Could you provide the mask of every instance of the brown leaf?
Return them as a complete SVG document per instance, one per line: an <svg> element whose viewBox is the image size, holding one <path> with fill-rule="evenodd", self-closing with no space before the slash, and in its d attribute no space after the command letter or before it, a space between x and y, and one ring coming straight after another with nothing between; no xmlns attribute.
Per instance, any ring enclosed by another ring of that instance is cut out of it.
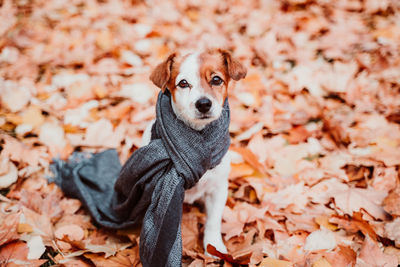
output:
<svg viewBox="0 0 400 267"><path fill-rule="evenodd" d="M400 200L400 186L399 184L396 188L396 189L389 193L389 195L384 199L383 204L384 210L393 215L400 216L400 204L399 206Z"/></svg>
<svg viewBox="0 0 400 267"><path fill-rule="evenodd" d="M222 253L218 251L215 247L210 244L208 244L207 247L207 252L212 255L220 258L232 264L248 264L251 256L251 254L246 255L236 259L234 259L231 255Z"/></svg>
<svg viewBox="0 0 400 267"><path fill-rule="evenodd" d="M101 267L107 267L111 266L116 267L127 267L138 266L140 263L139 253L139 249L137 245L136 247L135 247L131 249L126 249L117 253L115 256L112 256L108 258L105 258L104 255L94 254L84 254L84 256L92 261L96 266Z"/></svg>
<svg viewBox="0 0 400 267"><path fill-rule="evenodd" d="M255 154L250 150L246 148L240 147L231 147L230 149L237 152L243 156L244 160L248 163L254 168L265 175L266 171L265 166L261 164Z"/></svg>
<svg viewBox="0 0 400 267"><path fill-rule="evenodd" d="M65 241L80 241L84 238L85 234L83 229L80 226L73 224L69 225L65 225L60 227L55 230L55 237L59 239L65 239Z"/></svg>
<svg viewBox="0 0 400 267"><path fill-rule="evenodd" d="M18 177L18 170L17 168L8 158L0 156L0 189L9 187L11 185L17 181Z"/></svg>
<svg viewBox="0 0 400 267"><path fill-rule="evenodd" d="M334 196L336 206L341 210L347 214L351 215L355 212L359 212L362 208L363 209L376 218L384 220L388 218L388 215L385 211L380 205L382 201L385 196L385 193L377 191L371 188L366 189L354 188L348 188L350 189L335 192Z"/></svg>
<svg viewBox="0 0 400 267"><path fill-rule="evenodd" d="M293 265L294 264L288 261L280 260L268 257L261 262L259 266L266 267L292 267Z"/></svg>
<svg viewBox="0 0 400 267"><path fill-rule="evenodd" d="M339 245L334 251L330 252L326 252L325 251L324 256L332 266L354 266L356 263L356 259L357 255L355 251L349 247Z"/></svg>
<svg viewBox="0 0 400 267"><path fill-rule="evenodd" d="M330 219L329 220L330 223L338 224L338 227L344 229L350 233L355 233L359 231L361 231L366 237L367 235L371 238L376 241L378 237L374 230L369 223L362 218L362 214L358 212L357 212L353 214L353 217L346 217L334 216Z"/></svg>
<svg viewBox="0 0 400 267"><path fill-rule="evenodd" d="M249 164L245 163L241 163L237 164L232 164L231 167L231 171L229 175L229 179L233 180L237 178L242 177L248 176L254 173L254 169Z"/></svg>
<svg viewBox="0 0 400 267"><path fill-rule="evenodd" d="M2 217L0 225L0 246L7 243L11 241L18 240L19 236L17 229L18 223L19 223L20 213L14 213L3 216L0 216L0 218Z"/></svg>
<svg viewBox="0 0 400 267"><path fill-rule="evenodd" d="M198 226L198 218L196 214L192 212L188 213L184 213L182 216L182 244L185 249L187 249L192 250L197 248L198 246L199 233Z"/></svg>
<svg viewBox="0 0 400 267"><path fill-rule="evenodd" d="M0 265L5 266L22 266L20 265L27 266L38 267L45 263L47 261L45 260L28 260L28 255L29 249L25 242L20 241L16 241L3 246L0 249Z"/></svg>
<svg viewBox="0 0 400 267"><path fill-rule="evenodd" d="M387 255L383 253L377 242L372 239L368 236L367 235L360 251L359 257L357 259L357 266L392 266L394 267L398 265L398 261L396 256L391 255Z"/></svg>
<svg viewBox="0 0 400 267"><path fill-rule="evenodd" d="M289 132L288 140L290 144L295 144L306 141L309 136L310 138L311 134L304 126L300 125L300 126L293 127Z"/></svg>

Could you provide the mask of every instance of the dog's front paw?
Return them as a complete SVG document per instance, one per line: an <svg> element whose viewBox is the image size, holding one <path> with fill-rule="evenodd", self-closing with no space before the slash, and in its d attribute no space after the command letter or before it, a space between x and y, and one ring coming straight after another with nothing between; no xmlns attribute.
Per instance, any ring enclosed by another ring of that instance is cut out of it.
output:
<svg viewBox="0 0 400 267"><path fill-rule="evenodd" d="M215 234L211 235L206 235L204 239L204 243L205 255L208 256L216 258L218 258L208 253L207 249L207 245L209 244L213 246L218 251L224 254L227 254L227 250L222 240L221 234L217 233Z"/></svg>

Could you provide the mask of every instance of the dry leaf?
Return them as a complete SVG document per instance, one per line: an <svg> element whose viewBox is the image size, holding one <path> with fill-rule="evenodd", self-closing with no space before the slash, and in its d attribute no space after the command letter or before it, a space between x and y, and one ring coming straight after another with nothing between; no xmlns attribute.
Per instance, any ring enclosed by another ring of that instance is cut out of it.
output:
<svg viewBox="0 0 400 267"><path fill-rule="evenodd" d="M0 157L0 189L9 187L11 185L17 181L18 177L18 172L17 168L8 158L4 157Z"/></svg>
<svg viewBox="0 0 400 267"><path fill-rule="evenodd" d="M355 266L357 254L356 253L353 249L344 246L338 245L338 247L333 251L324 253L324 256L332 266Z"/></svg>
<svg viewBox="0 0 400 267"><path fill-rule="evenodd" d="M19 221L20 215L19 213L13 213L11 214L5 214L1 216L0 215L0 219L2 216L0 227L0 246L11 241L17 240L19 237L19 235L17 231L17 226Z"/></svg>
<svg viewBox="0 0 400 267"><path fill-rule="evenodd" d="M313 232L306 238L306 242L304 246L304 250L309 251L324 250L333 250L337 245L334 234L329 230L323 228L321 229Z"/></svg>
<svg viewBox="0 0 400 267"><path fill-rule="evenodd" d="M362 214L358 212L354 213L352 218L343 217L335 216L330 219L329 218L329 222L337 224L339 228L343 228L344 229L350 233L355 233L359 231L361 231L366 237L367 235L374 240L377 240L377 235L374 230L369 223L362 218Z"/></svg>
<svg viewBox="0 0 400 267"><path fill-rule="evenodd" d="M96 266L103 267L113 266L118 267L125 267L138 266L140 261L139 256L139 251L137 246L136 248L132 249L126 249L119 252L114 256L113 256L106 258L102 255L90 254L84 254L84 256L92 261Z"/></svg>
<svg viewBox="0 0 400 267"><path fill-rule="evenodd" d="M383 204L383 208L389 213L393 215L400 216L400 204L399 206L400 200L400 186L399 184L396 188L396 189L389 193L389 195L384 199Z"/></svg>
<svg viewBox="0 0 400 267"><path fill-rule="evenodd" d="M292 263L288 261L280 260L268 257L261 262L259 266L266 267L290 267L294 266L293 263Z"/></svg>
<svg viewBox="0 0 400 267"><path fill-rule="evenodd" d="M24 238L25 241L27 241L27 245L29 250L27 257L27 259L32 260L36 260L40 258L45 251L46 249L43 243L41 236L37 235L32 235L27 238Z"/></svg>
<svg viewBox="0 0 400 267"><path fill-rule="evenodd" d="M8 244L0 248L0 263L5 264L7 267L10 263L10 265L15 264L14 266L22 266L20 265L27 266L38 267L45 263L47 261L45 260L32 260L28 259L29 247L28 249L28 245L21 241L17 241Z"/></svg>
<svg viewBox="0 0 400 267"><path fill-rule="evenodd" d="M159 90L148 80L152 69L173 52L182 53L212 47L227 49L248 69L247 77L239 82L230 81L228 91L231 115L232 166L229 183L229 194L222 222L223 239L232 257L225 255L224 266L234 266L238 259L250 266L377 266L396 264L388 255L399 257L397 227L400 214L399 168L400 162L399 55L400 27L396 23L399 19L399 4L393 0L337 1L287 0L283 1L165 1L160 4L153 1L16 1L4 0L0 6L0 175L1 244L10 252L14 243L21 254L19 261L27 261L28 245L19 241L32 238L37 258L45 245L52 248L58 255L49 254L56 264L70 266L125 266L138 265L138 231L108 231L94 226L89 215L78 200L66 198L54 184L47 183L48 167L53 156L67 157L74 151L93 152L116 147L123 163L140 144L143 131L155 115L154 106ZM204 211L188 205L184 210L182 223L184 262L191 266L218 265L217 260L203 255L202 240L205 216Z"/></svg>
<svg viewBox="0 0 400 267"><path fill-rule="evenodd" d="M397 218L391 222L385 224L385 233L386 237L394 241L395 241L395 243L396 247L400 247L400 218Z"/></svg>
<svg viewBox="0 0 400 267"><path fill-rule="evenodd" d="M365 239L363 244L358 258L357 259L357 266L391 266L395 267L398 265L398 261L396 256L384 254L377 242L373 241L368 235Z"/></svg>
<svg viewBox="0 0 400 267"><path fill-rule="evenodd" d="M68 241L80 241L84 238L84 234L85 235L83 230L80 226L73 224L69 225L65 225L60 227L55 230L55 237L59 239L64 239Z"/></svg>
<svg viewBox="0 0 400 267"><path fill-rule="evenodd" d="M384 220L387 219L388 215L380 205L386 196L386 192L379 192L370 188L366 189L353 188L349 188L349 189L342 191L335 192L334 196L336 206L345 213L350 215L363 209L376 218Z"/></svg>

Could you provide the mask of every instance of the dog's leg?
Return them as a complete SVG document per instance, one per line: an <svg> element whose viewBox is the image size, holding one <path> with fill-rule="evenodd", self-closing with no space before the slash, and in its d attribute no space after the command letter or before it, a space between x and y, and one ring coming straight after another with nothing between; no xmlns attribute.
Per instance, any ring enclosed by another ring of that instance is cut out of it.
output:
<svg viewBox="0 0 400 267"><path fill-rule="evenodd" d="M225 178L217 177L224 180L224 182L221 181L220 188L215 188L212 192L208 192L205 196L205 205L207 218L206 220L204 234L204 248L207 252L207 245L210 244L214 246L219 252L223 253L227 253L227 250L222 239L221 232L221 223L223 212L226 202L228 194L228 179L224 177ZM207 256L209 254L206 252Z"/></svg>

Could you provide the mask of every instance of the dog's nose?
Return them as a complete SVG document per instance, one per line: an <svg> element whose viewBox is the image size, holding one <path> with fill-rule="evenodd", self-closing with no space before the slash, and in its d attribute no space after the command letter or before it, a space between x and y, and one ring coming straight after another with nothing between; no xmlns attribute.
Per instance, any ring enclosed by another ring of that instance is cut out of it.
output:
<svg viewBox="0 0 400 267"><path fill-rule="evenodd" d="M198 100L197 100L195 104L196 108L202 113L205 113L209 111L212 105L212 102L207 98L202 98Z"/></svg>

